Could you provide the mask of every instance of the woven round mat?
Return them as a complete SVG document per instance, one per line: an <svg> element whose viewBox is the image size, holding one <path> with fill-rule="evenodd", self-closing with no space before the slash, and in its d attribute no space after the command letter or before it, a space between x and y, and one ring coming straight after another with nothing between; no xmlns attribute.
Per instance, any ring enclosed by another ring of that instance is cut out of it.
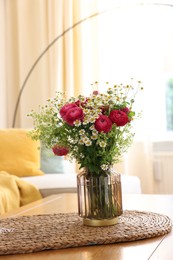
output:
<svg viewBox="0 0 173 260"><path fill-rule="evenodd" d="M27 253L36 252L51 249L57 249L82 246L114 243L119 242L132 241L154 237L166 234L171 231L172 225L171 221L167 216L151 212L129 211L125 211L119 218L118 224L106 227L92 227L84 226L81 218L75 213L70 213L66 214L62 213L58 214L38 215L4 219L0 220L0 255L8 254Z"/></svg>

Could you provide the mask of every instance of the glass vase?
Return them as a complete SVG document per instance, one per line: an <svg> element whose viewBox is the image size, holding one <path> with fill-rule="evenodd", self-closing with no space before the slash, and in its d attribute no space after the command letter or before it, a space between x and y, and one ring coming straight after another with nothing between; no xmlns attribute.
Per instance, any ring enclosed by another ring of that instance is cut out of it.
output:
<svg viewBox="0 0 173 260"><path fill-rule="evenodd" d="M122 202L121 179L121 175L111 170L103 171L100 175L96 175L88 172L85 168L81 173L78 174L77 179L78 206L78 212L79 216L83 218L83 224L90 226L104 226L113 225L118 222L118 217L123 213L122 206Z"/></svg>

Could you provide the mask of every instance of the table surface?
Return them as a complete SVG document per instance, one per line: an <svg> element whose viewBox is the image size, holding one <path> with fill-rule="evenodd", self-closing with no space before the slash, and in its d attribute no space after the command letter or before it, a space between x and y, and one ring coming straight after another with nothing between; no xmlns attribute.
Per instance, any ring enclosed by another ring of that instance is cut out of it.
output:
<svg viewBox="0 0 173 260"><path fill-rule="evenodd" d="M49 250L36 253L12 255L0 256L0 259L7 260L42 260L46 259L53 260L70 260L68 259L77 260L127 260L125 259L132 260L144 260L148 259L155 260L173 260L173 230L169 234L155 238L146 239L133 242L129 242L105 245L80 247L56 250ZM0 218L15 217L23 215L49 214L52 213L60 213L77 212L77 194L60 194L58 195L53 195L22 207L20 209L16 210L9 214L3 214ZM173 221L173 195L149 195L141 194L139 195L123 195L123 209L132 210L151 211L157 213L168 215Z"/></svg>

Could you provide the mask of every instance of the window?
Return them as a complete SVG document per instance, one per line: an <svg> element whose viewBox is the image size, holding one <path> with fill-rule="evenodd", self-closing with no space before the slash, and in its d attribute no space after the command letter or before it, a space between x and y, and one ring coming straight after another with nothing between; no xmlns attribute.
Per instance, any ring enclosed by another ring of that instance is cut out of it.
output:
<svg viewBox="0 0 173 260"><path fill-rule="evenodd" d="M131 77L144 82L145 92L139 105L143 107L143 120L140 126L141 136L148 134L153 141L158 140L169 139L168 133L173 133L173 53L172 49L173 43L173 6L166 4L147 4L125 4L119 5L100 15L90 20L90 28L86 34L84 32L83 44L86 61L84 55L84 80L89 86L90 82L99 81L104 82L108 80L114 82L119 81L125 81ZM172 79L166 85L165 78L167 74L172 75ZM100 1L100 9L106 8L106 1ZM92 45L91 40L94 34L94 44ZM109 3L108 10L110 7L110 0ZM86 92L89 91L86 87Z"/></svg>
<svg viewBox="0 0 173 260"><path fill-rule="evenodd" d="M170 78L168 81L166 88L166 117L167 127L167 131L173 131L173 78Z"/></svg>

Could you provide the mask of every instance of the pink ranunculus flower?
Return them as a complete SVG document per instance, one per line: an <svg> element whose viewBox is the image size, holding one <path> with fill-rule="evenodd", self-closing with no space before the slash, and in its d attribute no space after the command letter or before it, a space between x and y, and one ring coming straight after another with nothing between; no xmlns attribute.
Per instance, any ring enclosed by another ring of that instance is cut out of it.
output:
<svg viewBox="0 0 173 260"><path fill-rule="evenodd" d="M99 118L96 119L95 124L95 128L98 132L102 132L107 133L110 131L111 131L112 127L112 123L110 119L108 119L110 118L104 115L100 115Z"/></svg>
<svg viewBox="0 0 173 260"><path fill-rule="evenodd" d="M126 112L124 113L128 114L130 110L129 109L128 107L123 107L125 108L121 108L121 111Z"/></svg>
<svg viewBox="0 0 173 260"><path fill-rule="evenodd" d="M64 156L68 154L69 150L69 149L65 147L61 147L57 145L55 145L52 149L53 153L58 156Z"/></svg>
<svg viewBox="0 0 173 260"><path fill-rule="evenodd" d="M98 95L99 93L99 91L95 90L93 91L93 95Z"/></svg>
<svg viewBox="0 0 173 260"><path fill-rule="evenodd" d="M64 119L65 116L68 110L72 108L76 107L78 106L74 103L68 103L70 104L65 104L60 110L60 114L63 119Z"/></svg>
<svg viewBox="0 0 173 260"><path fill-rule="evenodd" d="M108 105L106 106L102 106L100 107L102 111L103 114L109 110L109 106Z"/></svg>
<svg viewBox="0 0 173 260"><path fill-rule="evenodd" d="M83 110L79 107L75 106L77 107L74 107L68 110L66 114L63 119L65 119L63 120L67 122L67 124L68 124L72 126L73 126L75 121L77 120L82 121L84 117L84 115Z"/></svg>
<svg viewBox="0 0 173 260"><path fill-rule="evenodd" d="M122 126L126 125L129 121L128 117L126 113L120 110L112 110L110 113L109 117L111 121L117 125L118 126Z"/></svg>
<svg viewBox="0 0 173 260"><path fill-rule="evenodd" d="M81 102L82 101L78 100L74 102L76 103L75 104L79 107L81 106Z"/></svg>
<svg viewBox="0 0 173 260"><path fill-rule="evenodd" d="M123 107L125 108L121 108L121 111L125 112L127 114L128 118L128 122L129 122L133 119L129 117L129 115L130 109L127 107Z"/></svg>
<svg viewBox="0 0 173 260"><path fill-rule="evenodd" d="M88 102L88 98L86 98L85 101L81 102L80 100L78 100L74 103L79 107L85 107L85 106L87 103Z"/></svg>

